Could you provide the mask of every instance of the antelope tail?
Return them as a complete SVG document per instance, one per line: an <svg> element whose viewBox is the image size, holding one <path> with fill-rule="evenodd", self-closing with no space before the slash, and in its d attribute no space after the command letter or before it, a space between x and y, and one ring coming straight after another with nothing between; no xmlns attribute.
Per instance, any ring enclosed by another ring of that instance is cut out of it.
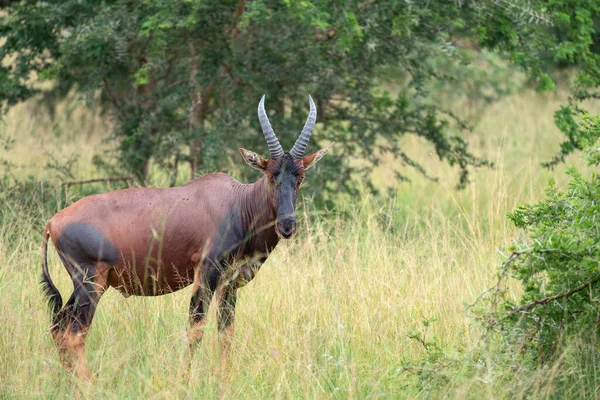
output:
<svg viewBox="0 0 600 400"><path fill-rule="evenodd" d="M62 299L60 293L54 284L49 274L48 268L47 255L48 239L50 235L49 229L46 225L42 244L43 260L42 265L41 288L43 294L47 299L53 322L55 324L59 312L62 307Z"/></svg>

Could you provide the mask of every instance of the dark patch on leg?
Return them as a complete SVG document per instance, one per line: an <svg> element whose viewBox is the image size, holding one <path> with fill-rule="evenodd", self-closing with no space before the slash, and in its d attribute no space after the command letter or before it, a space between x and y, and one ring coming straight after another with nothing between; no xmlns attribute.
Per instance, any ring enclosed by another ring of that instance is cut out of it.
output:
<svg viewBox="0 0 600 400"><path fill-rule="evenodd" d="M221 351L220 368L223 373L228 374L230 369L230 363L231 343L233 338L234 330L235 309L237 298L237 288L232 285L226 285L219 294L218 301L219 301L217 310L218 320L218 330L220 334L220 343Z"/></svg>
<svg viewBox="0 0 600 400"><path fill-rule="evenodd" d="M236 211L223 218L214 241L203 263L199 267L199 276L195 278L194 291L190 304L190 329L188 333L188 342L191 360L195 346L200 342L203 336L203 331L209 306L218 285L233 259L238 255L244 244L244 230L240 213Z"/></svg>
<svg viewBox="0 0 600 400"><path fill-rule="evenodd" d="M213 295L217 285L219 273L214 268L206 270L203 270L199 278L199 282L194 285L194 292L191 299L189 312L190 318L190 323L193 324L205 318Z"/></svg>
<svg viewBox="0 0 600 400"><path fill-rule="evenodd" d="M55 322L61 330L69 326L72 331L77 331L83 327L91 324L98 302L105 288L100 288L94 283L95 273L95 268L85 268L84 270L89 275L84 278L84 272L78 272L72 277L74 285L74 290L70 298L58 314Z"/></svg>
<svg viewBox="0 0 600 400"><path fill-rule="evenodd" d="M86 223L73 223L66 226L61 235L56 242L57 247L62 255L68 258L77 264L82 264L86 262L94 262L101 261L111 265L117 264L119 253L117 249L98 229L91 225Z"/></svg>
<svg viewBox="0 0 600 400"><path fill-rule="evenodd" d="M191 360L195 346L202 340L204 327L209 307L217 285L219 273L217 269L213 267L208 266L213 264L207 261L204 265L199 267L200 269L199 275L195 278L194 291L190 303L189 313L190 327L188 334L188 346Z"/></svg>
<svg viewBox="0 0 600 400"><path fill-rule="evenodd" d="M206 318L206 312L207 312L210 300L206 289L200 288L193 295L190 302L189 316L190 320L190 324L193 325Z"/></svg>
<svg viewBox="0 0 600 400"><path fill-rule="evenodd" d="M77 266L72 265L67 259L62 258L68 268L78 268L77 272L72 276L74 291L65 305L58 314L51 331L58 348L61 360L67 370L75 369L76 375L80 378L89 380L90 376L85 355L85 341L89 327L94 316L98 302L106 288L106 271L101 274L97 273L96 264L85 264Z"/></svg>
<svg viewBox="0 0 600 400"><path fill-rule="evenodd" d="M235 315L235 310L237 299L237 289L232 285L223 289L224 293L219 296L218 313L218 330L221 332L227 328L234 323Z"/></svg>

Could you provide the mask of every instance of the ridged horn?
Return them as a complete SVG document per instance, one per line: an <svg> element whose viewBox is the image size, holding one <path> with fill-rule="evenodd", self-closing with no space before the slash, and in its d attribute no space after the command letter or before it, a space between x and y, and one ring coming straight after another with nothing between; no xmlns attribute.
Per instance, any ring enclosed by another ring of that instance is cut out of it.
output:
<svg viewBox="0 0 600 400"><path fill-rule="evenodd" d="M310 105L310 109L309 114L303 129L301 133L290 152L290 155L295 159L301 159L304 155L307 146L311 135L313 130L315 126L317 115L317 110L315 105L311 96L309 95L308 97Z"/></svg>
<svg viewBox="0 0 600 400"><path fill-rule="evenodd" d="M271 158L275 158L282 157L284 153L283 149L278 140L272 128L265 110L264 105L265 95L263 95L259 103L258 110L258 116L261 127L265 138L267 142Z"/></svg>

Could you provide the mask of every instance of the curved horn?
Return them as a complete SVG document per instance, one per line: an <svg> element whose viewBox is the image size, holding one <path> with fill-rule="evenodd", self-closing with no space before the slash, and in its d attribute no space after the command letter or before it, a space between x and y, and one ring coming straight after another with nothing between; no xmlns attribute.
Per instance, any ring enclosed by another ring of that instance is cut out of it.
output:
<svg viewBox="0 0 600 400"><path fill-rule="evenodd" d="M271 126L267 115L264 106L265 95L263 95L259 103L258 110L258 116L261 127L265 138L267 142L271 158L275 158L282 157L284 153L283 149L278 140Z"/></svg>
<svg viewBox="0 0 600 400"><path fill-rule="evenodd" d="M295 159L301 159L304 155L307 146L311 135L315 125L317 116L317 110L315 105L311 96L309 94L308 99L309 97L310 109L309 114L303 129L301 133L290 152L290 155Z"/></svg>

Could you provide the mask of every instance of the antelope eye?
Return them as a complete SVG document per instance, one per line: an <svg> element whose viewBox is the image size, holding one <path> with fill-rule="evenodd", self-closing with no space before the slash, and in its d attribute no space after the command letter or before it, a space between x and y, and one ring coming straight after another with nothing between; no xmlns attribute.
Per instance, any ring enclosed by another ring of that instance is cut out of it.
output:
<svg viewBox="0 0 600 400"><path fill-rule="evenodd" d="M277 173L272 175L271 178L271 182L274 186L278 186L281 184L283 175L279 172Z"/></svg>

